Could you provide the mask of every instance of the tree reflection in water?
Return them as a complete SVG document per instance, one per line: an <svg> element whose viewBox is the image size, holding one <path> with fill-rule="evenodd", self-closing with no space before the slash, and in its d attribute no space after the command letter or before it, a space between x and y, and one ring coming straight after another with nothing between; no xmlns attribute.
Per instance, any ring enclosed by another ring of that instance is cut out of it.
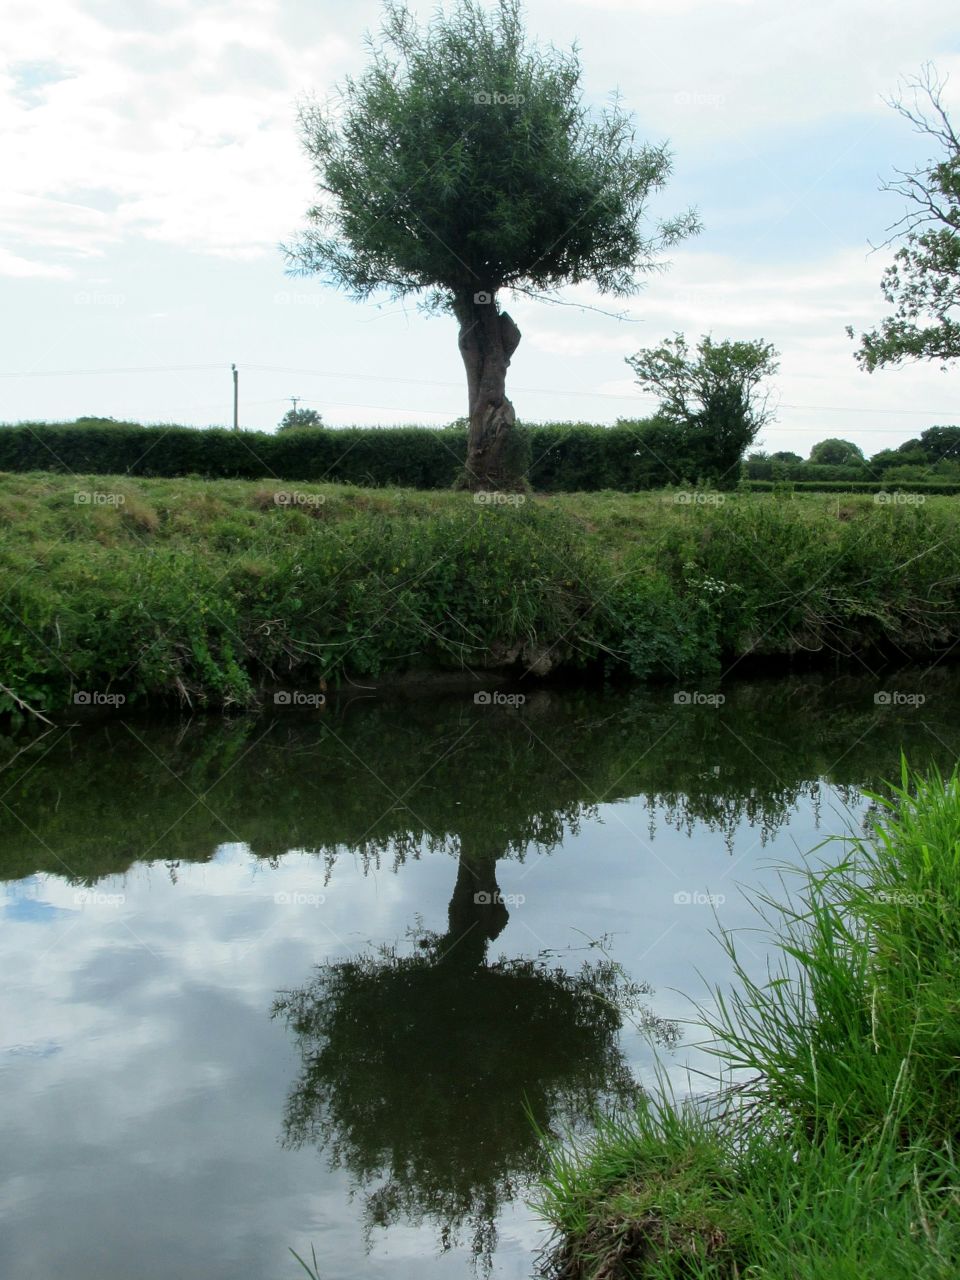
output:
<svg viewBox="0 0 960 1280"><path fill-rule="evenodd" d="M643 1002L651 988L631 981L606 955L567 969L556 954L488 962L489 943L502 931L508 915L496 885L495 857L461 857L445 934L411 933L412 948L387 947L320 966L307 986L280 996L273 1014L287 1020L302 1054L302 1072L287 1100L283 1142L292 1149L316 1144L364 1190L366 1231L400 1222L435 1224L443 1250L467 1240L479 1271L489 1273L495 1248L497 1211L537 1172L542 1150L538 1132L578 1128L597 1111L621 1108L635 1100L638 1088L621 1049L620 1032L627 1017L665 1046L679 1040L678 1024L658 1018Z"/></svg>

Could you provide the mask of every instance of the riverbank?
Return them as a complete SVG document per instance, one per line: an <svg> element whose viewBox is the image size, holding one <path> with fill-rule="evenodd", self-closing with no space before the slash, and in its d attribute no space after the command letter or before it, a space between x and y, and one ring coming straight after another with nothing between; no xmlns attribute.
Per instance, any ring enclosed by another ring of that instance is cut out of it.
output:
<svg viewBox="0 0 960 1280"><path fill-rule="evenodd" d="M592 671L682 682L715 679L747 656L779 659L880 654L933 661L960 639L960 521L956 502L949 497L788 496L694 492L486 495L275 482L32 475L0 475L0 672L0 711L15 712L21 703L51 716L87 707L173 702L223 708L322 690L341 680L380 680L425 671L527 679L561 671Z"/></svg>
<svg viewBox="0 0 960 1280"><path fill-rule="evenodd" d="M799 891L785 904L762 900L782 952L781 963L760 983L751 978L730 934L721 939L738 975L733 995L717 995L704 1017L713 1038L720 1079L746 1072L747 1082L727 1091L719 1111L673 1099L665 1089L633 1118L609 1120L585 1143L555 1151L539 1207L557 1235L543 1274L565 1280L670 1280L756 1276L771 1280L948 1278L960 1272L960 1214L956 1144L960 1120L960 1023L956 995L956 958L960 950L960 777L910 777L905 768L901 786L877 800L872 838L853 842L839 866L804 871Z"/></svg>

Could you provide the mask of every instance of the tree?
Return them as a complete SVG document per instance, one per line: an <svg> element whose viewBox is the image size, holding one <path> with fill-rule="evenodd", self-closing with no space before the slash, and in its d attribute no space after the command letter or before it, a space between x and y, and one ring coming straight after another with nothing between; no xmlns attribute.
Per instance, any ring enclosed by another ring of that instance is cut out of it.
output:
<svg viewBox="0 0 960 1280"><path fill-rule="evenodd" d="M803 460L799 454L791 451L778 451L770 455L772 461L786 463L801 463Z"/></svg>
<svg viewBox="0 0 960 1280"><path fill-rule="evenodd" d="M902 194L913 206L891 227L891 241L904 234L905 241L884 273L881 286L885 300L895 308L893 315L883 320L879 328L861 336L861 347L854 355L861 367L871 373L879 366L900 364L904 359L935 359L945 363L960 356L960 138L943 105L942 92L945 84L928 65L918 77L906 83L913 96L913 106L906 105L902 95L889 104L924 136L936 141L944 154L910 171L898 171L897 178L882 188ZM847 328L850 337L855 337L852 327Z"/></svg>
<svg viewBox="0 0 960 1280"><path fill-rule="evenodd" d="M837 438L829 438L815 444L811 449L809 461L816 464L841 466L848 465L862 465L865 461L863 452L855 443Z"/></svg>
<svg viewBox="0 0 960 1280"><path fill-rule="evenodd" d="M935 463L943 460L960 461L960 426L934 426L923 431L918 441L908 443L923 450L928 460Z"/></svg>
<svg viewBox="0 0 960 1280"><path fill-rule="evenodd" d="M292 408L286 412L278 427L279 431L296 429L320 427L323 425L321 415L313 409L302 409Z"/></svg>
<svg viewBox="0 0 960 1280"><path fill-rule="evenodd" d="M496 880L497 841L467 850L462 844L445 934L417 931L411 955L390 946L320 965L308 985L279 994L272 1011L294 1031L303 1066L285 1107L283 1142L292 1150L315 1144L349 1172L357 1188L370 1186L363 1215L366 1226L386 1227L399 1220L436 1223L444 1248L468 1233L478 1275L490 1275L498 1212L520 1181L535 1175L541 1164L543 1132L569 1131L584 1115L636 1107L642 1094L624 1055L620 1037L625 1015L658 1043L673 1049L682 1035L678 1023L659 1017L643 998L653 993L648 984L629 980L619 965L605 957L568 972L550 954L488 962L487 950L508 920Z"/></svg>
<svg viewBox="0 0 960 1280"><path fill-rule="evenodd" d="M733 485L745 452L774 414L769 404L769 395L759 390L763 379L776 373L779 367L774 345L758 341L723 341L716 344L709 335L700 339L695 354L691 354L683 334L677 333L674 338L627 358L640 386L662 396L658 416L676 429L678 458L686 479L708 479L718 484Z"/></svg>
<svg viewBox="0 0 960 1280"><path fill-rule="evenodd" d="M423 31L402 0L387 0L381 37L368 39L368 70L341 86L336 110L308 102L300 111L301 136L322 196L307 214L309 226L285 252L294 273L321 273L359 300L385 289L392 297L417 296L426 310L452 312L459 324L459 348L466 372L469 418L466 481L474 490L517 487L509 447L516 414L506 394L506 372L522 336L500 301L501 291L551 297L562 284L590 282L601 292L624 297L639 289L639 276L657 266L659 251L700 229L692 210L647 228L647 202L672 172L667 147L635 144L634 124L617 102L595 117L583 104L577 53L529 45L524 31L519 0L499 0L491 14L476 0L459 0L450 14L437 13Z"/></svg>

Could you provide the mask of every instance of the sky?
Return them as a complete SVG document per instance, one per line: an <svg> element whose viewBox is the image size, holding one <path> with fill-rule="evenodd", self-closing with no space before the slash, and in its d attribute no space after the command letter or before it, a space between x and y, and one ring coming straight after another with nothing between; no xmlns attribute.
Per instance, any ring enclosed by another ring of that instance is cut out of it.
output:
<svg viewBox="0 0 960 1280"><path fill-rule="evenodd" d="M297 397L331 424L444 424L465 413L466 390L452 316L424 316L413 300L356 302L317 279L288 277L279 244L294 237L315 194L296 131L297 103L310 93L325 98L366 64L363 34L380 26L380 5L366 0L231 0L230 4L197 0L6 0L0 67L0 422L106 416L135 421L228 425L232 414L232 362L239 368L241 426L271 430ZM507 386L520 420L610 422L649 415L657 402L639 391L623 358L674 334L771 341L782 354L772 390L779 412L759 443L803 454L826 435L852 439L868 453L897 444L934 424L960 423L960 376L927 363L863 374L844 327L873 328L886 312L879 281L892 249L873 250L905 208L901 196L880 190L882 180L935 156L937 151L885 102L929 61L950 78L944 100L960 116L960 21L954 0L805 0L529 0L529 34L561 48L579 46L586 100L599 110L618 89L644 141L670 141L674 175L649 206L656 219L696 205L704 226L626 305L584 286L561 291L558 306L525 298L503 300L523 333ZM413 0L412 9L426 20L435 4Z"/></svg>

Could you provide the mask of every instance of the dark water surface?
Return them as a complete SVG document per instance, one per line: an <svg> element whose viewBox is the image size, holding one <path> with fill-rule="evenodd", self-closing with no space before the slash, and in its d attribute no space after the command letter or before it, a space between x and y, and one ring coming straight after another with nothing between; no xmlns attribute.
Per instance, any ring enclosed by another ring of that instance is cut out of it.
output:
<svg viewBox="0 0 960 1280"><path fill-rule="evenodd" d="M657 1053L682 1088L688 1067L705 1065L687 998L730 976L711 930L757 923L738 889L775 886L774 863L795 863L826 836L860 828L869 804L861 794L897 772L901 745L914 763L950 767L960 752L960 673L941 670L876 679L810 677L729 684L722 706L665 692L530 692L523 707L477 705L470 694L405 703L364 698L303 715L171 723L136 719L53 731L0 772L0 1275L7 1280L183 1280L293 1280L301 1272L287 1250L315 1247L323 1278L530 1276L542 1233L524 1199L538 1169L539 1146L525 1106L543 1128L571 1126L650 1080ZM766 942L748 934L746 956L762 972Z"/></svg>

